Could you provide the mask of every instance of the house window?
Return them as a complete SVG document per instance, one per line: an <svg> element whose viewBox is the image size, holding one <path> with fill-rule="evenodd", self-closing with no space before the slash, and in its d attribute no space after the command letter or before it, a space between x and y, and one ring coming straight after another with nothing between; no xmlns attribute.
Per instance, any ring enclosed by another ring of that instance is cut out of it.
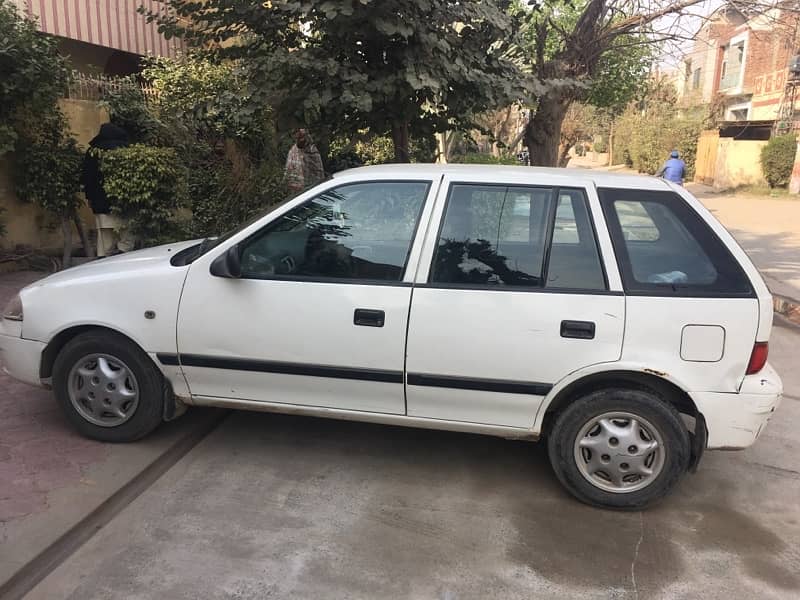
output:
<svg viewBox="0 0 800 600"><path fill-rule="evenodd" d="M730 111L731 120L738 121L746 121L748 117L748 108L742 109L735 109Z"/></svg>
<svg viewBox="0 0 800 600"><path fill-rule="evenodd" d="M692 78L692 89L695 90L699 89L701 80L701 70L702 69L698 68L694 70Z"/></svg>

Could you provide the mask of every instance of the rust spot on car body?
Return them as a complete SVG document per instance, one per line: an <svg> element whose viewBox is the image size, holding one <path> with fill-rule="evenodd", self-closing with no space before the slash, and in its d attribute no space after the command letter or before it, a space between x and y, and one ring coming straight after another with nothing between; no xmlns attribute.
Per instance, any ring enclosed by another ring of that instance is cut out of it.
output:
<svg viewBox="0 0 800 600"><path fill-rule="evenodd" d="M643 372L655 375L661 377L667 377L668 373L648 368L643 368Z"/></svg>

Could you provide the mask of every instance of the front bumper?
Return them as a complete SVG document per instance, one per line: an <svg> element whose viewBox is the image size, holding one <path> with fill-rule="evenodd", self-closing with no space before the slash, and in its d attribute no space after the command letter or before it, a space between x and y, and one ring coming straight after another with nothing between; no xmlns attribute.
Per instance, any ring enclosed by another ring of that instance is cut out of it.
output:
<svg viewBox="0 0 800 600"><path fill-rule="evenodd" d="M746 377L738 393L701 392L692 394L699 410L705 418L708 434L707 449L743 449L752 445L761 434L770 418L780 403L783 391L781 379L769 364L757 374Z"/></svg>
<svg viewBox="0 0 800 600"><path fill-rule="evenodd" d="M41 386L40 371L40 363L45 344L41 342L28 340L16 336L0 333L0 361L5 372L15 379L34 385Z"/></svg>

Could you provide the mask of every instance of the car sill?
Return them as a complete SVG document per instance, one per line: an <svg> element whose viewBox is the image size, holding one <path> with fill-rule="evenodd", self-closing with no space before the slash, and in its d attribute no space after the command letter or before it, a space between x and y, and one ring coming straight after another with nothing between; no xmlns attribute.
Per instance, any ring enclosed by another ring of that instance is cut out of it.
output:
<svg viewBox="0 0 800 600"><path fill-rule="evenodd" d="M538 440L539 436L531 430L523 428L417 417L312 406L278 403L240 399L203 396L192 396L191 404L197 406L203 406L307 416L399 426L481 434L511 439Z"/></svg>

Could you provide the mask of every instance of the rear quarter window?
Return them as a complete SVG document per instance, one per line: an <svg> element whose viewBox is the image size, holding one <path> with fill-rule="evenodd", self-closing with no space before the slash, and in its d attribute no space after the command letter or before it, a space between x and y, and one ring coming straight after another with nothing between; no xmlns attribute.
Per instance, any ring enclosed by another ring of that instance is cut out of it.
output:
<svg viewBox="0 0 800 600"><path fill-rule="evenodd" d="M754 296L753 289L744 271L725 245L711 228L680 195L669 191L658 191L602 188L598 191L612 238L626 292L631 294L652 295L727 297Z"/></svg>

